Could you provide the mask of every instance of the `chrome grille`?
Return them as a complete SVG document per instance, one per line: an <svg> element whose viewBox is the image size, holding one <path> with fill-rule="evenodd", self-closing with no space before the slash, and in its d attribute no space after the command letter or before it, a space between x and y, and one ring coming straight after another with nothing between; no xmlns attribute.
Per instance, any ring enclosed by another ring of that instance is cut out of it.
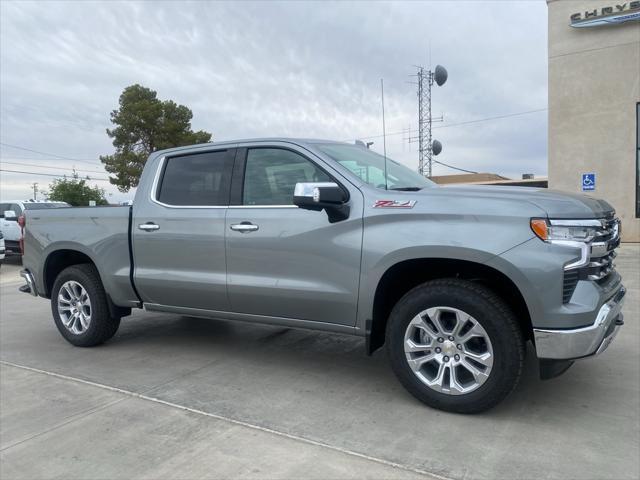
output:
<svg viewBox="0 0 640 480"><path fill-rule="evenodd" d="M588 250L583 252L583 257L584 261L581 266L565 268L564 274L562 295L563 303L568 303L571 299L579 280L587 280L599 283L605 283L609 280L609 276L615 271L615 265L614 260L617 256L616 249L620 243L620 220L611 215L604 219L600 219L601 226L598 228L592 241L586 245Z"/></svg>
<svg viewBox="0 0 640 480"><path fill-rule="evenodd" d="M617 255L615 251L611 251L610 253L602 257L594 259L588 264L587 268L588 272L587 273L588 279L596 281L601 280L608 276L614 269L615 265L613 261L616 256Z"/></svg>
<svg viewBox="0 0 640 480"><path fill-rule="evenodd" d="M590 261L585 268L586 279L594 281L601 281L605 279L613 272L615 267L614 260L617 255L615 249L620 245L620 223L619 219L611 217L602 221L602 228L596 233L596 237L591 245Z"/></svg>

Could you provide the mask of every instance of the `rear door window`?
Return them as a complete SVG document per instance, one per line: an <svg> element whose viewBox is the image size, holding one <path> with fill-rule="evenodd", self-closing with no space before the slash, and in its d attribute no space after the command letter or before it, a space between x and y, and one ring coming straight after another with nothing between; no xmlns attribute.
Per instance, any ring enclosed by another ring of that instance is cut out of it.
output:
<svg viewBox="0 0 640 480"><path fill-rule="evenodd" d="M235 150L208 152L172 157L166 161L162 178L157 194L158 201L171 206L225 206L229 204L229 198L230 186Z"/></svg>

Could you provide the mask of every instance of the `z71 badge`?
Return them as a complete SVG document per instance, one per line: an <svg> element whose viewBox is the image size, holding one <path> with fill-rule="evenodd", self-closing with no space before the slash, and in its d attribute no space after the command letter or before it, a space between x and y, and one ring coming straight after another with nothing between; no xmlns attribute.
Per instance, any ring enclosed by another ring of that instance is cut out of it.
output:
<svg viewBox="0 0 640 480"><path fill-rule="evenodd" d="M373 206L373 208L413 208L416 203L415 200L402 201L394 200L377 200Z"/></svg>

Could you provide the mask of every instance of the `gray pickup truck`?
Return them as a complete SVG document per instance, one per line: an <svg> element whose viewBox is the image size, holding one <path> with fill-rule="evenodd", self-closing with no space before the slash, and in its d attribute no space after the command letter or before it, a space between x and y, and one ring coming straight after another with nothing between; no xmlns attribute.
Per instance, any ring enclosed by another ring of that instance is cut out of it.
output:
<svg viewBox="0 0 640 480"><path fill-rule="evenodd" d="M25 211L23 291L50 299L55 323L63 337L74 345L88 347L108 341L133 309L327 331L363 336L368 354L385 345L394 373L410 393L429 406L456 412L480 412L497 404L514 389L522 373L526 341L533 342L543 379L565 372L575 359L597 355L607 348L623 323L621 311L625 290L613 265L621 227L612 207L602 200L541 189L479 186L442 188L405 167L359 145L317 140L259 139L192 146L156 152L147 160L132 206Z"/></svg>

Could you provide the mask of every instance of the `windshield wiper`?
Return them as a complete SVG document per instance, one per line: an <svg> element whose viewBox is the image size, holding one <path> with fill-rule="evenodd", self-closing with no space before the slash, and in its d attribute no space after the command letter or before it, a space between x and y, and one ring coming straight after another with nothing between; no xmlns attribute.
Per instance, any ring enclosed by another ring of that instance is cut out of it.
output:
<svg viewBox="0 0 640 480"><path fill-rule="evenodd" d="M402 191L418 191L423 189L420 187L395 187L393 188L389 188L389 190Z"/></svg>

